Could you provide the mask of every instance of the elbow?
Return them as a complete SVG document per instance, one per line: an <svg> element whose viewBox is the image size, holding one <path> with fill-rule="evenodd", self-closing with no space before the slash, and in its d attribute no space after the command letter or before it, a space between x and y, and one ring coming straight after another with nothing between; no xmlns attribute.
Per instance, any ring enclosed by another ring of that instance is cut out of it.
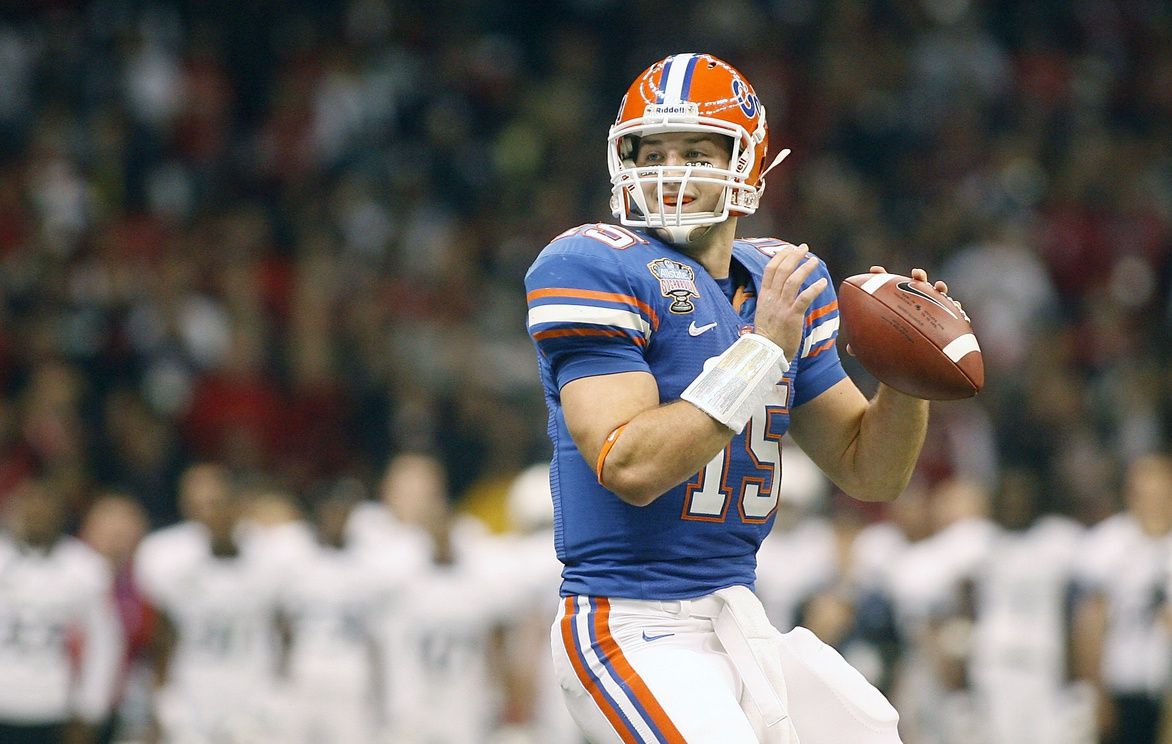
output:
<svg viewBox="0 0 1172 744"><path fill-rule="evenodd" d="M624 503L637 507L644 507L655 501L665 491L656 484L651 483L630 470L619 467L607 467L605 474L607 480L602 484Z"/></svg>
<svg viewBox="0 0 1172 744"><path fill-rule="evenodd" d="M903 488L895 489L886 489L864 488L847 494L858 501L874 503L886 503L894 501L903 491Z"/></svg>
<svg viewBox="0 0 1172 744"><path fill-rule="evenodd" d="M623 502L632 506L639 507L644 507L649 505L655 501L661 493L643 490L644 491L614 491L615 495Z"/></svg>
<svg viewBox="0 0 1172 744"><path fill-rule="evenodd" d="M887 503L893 501L904 492L911 478L894 483L859 482L848 486L840 486L845 494L858 501L874 503Z"/></svg>

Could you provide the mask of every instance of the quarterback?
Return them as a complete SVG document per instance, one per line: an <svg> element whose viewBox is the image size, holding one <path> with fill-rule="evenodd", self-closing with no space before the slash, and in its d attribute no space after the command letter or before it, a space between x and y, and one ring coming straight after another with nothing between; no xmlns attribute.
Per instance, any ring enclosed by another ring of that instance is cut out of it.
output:
<svg viewBox="0 0 1172 744"><path fill-rule="evenodd" d="M780 492L781 437L786 431L841 489L860 500L893 500L908 482L923 441L929 404L882 386L869 401L847 376L837 355L838 303L825 264L803 247L775 239L736 239L737 219L755 212L763 192L767 165L768 132L764 107L746 78L728 64L708 54L677 54L656 62L637 77L623 98L607 144L615 224L589 224L564 231L541 252L526 275L528 319L549 410L556 552L563 565L560 606L551 633L559 683L574 720L594 742L776 742L810 744L891 744L898 741L896 710L834 651L802 627L783 635L770 625L753 591L758 546L770 531Z"/></svg>

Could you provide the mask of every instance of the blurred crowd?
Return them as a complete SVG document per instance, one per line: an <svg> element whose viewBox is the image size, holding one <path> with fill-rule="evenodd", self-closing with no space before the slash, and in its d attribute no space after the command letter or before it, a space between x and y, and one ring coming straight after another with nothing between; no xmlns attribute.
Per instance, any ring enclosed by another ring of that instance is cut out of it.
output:
<svg viewBox="0 0 1172 744"><path fill-rule="evenodd" d="M975 400L937 405L914 491L889 511L862 510L831 495L819 501L818 518L894 530L903 514L948 512L947 484L967 483L973 516L1010 482L1028 482L1042 512L1079 531L1124 519L1129 466L1168 449L1172 411L1172 8L1154 1L798 0L498 2L39 0L0 10L0 510L11 512L28 489L62 500L65 532L78 533L86 516L112 492L153 531L181 521L181 476L193 463L216 462L242 494L282 494L276 512L308 515L340 489L373 500L393 453L427 450L443 463L450 503L494 535L514 529L505 498L517 475L546 456L545 413L524 320L523 272L543 245L570 225L609 219L603 144L621 93L638 70L667 53L704 50L731 61L751 79L768 110L772 146L794 152L770 177L763 207L741 231L808 243L839 279L878 263L900 273L919 265L946 281L973 319L987 365L987 387ZM1164 563L1136 591L1162 607ZM875 383L848 358L848 369L864 388ZM1142 693L1162 698L1167 672Z"/></svg>

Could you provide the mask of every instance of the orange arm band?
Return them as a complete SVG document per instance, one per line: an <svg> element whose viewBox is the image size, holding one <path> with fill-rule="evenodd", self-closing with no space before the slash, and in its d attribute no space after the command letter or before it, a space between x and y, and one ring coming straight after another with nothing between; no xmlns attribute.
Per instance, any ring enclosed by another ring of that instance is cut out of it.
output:
<svg viewBox="0 0 1172 744"><path fill-rule="evenodd" d="M602 476L606 458L617 441L626 424L622 424L611 431L605 440L597 458L595 470L598 481L600 485L605 485L602 480Z"/></svg>

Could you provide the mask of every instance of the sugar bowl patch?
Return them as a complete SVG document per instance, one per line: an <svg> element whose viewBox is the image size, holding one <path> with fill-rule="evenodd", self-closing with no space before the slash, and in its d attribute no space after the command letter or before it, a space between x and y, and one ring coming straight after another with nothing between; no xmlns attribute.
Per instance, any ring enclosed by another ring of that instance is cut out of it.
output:
<svg viewBox="0 0 1172 744"><path fill-rule="evenodd" d="M668 258L659 258L647 264L648 269L659 282L661 295L672 300L669 311L674 314L685 314L693 312L695 307L691 299L701 297L695 282L694 270L691 266Z"/></svg>

